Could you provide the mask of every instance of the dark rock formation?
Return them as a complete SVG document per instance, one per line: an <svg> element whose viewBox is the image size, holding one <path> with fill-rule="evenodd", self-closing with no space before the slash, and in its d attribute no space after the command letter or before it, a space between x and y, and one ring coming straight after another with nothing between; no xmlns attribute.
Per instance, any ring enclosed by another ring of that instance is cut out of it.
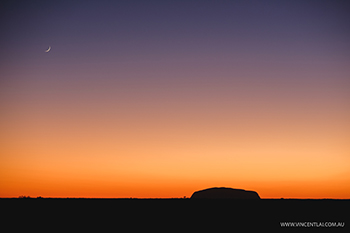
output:
<svg viewBox="0 0 350 233"><path fill-rule="evenodd" d="M221 187L213 187L215 188L210 188L194 192L191 197L191 199L242 199L260 199L260 198L257 192L253 191L248 191L241 189L237 189Z"/></svg>

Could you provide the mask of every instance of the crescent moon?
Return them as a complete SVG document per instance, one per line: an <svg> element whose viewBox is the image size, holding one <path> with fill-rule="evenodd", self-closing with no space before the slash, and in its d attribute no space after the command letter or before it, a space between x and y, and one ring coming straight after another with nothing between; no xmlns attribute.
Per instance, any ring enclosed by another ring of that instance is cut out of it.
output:
<svg viewBox="0 0 350 233"><path fill-rule="evenodd" d="M49 48L45 51L46 53L50 51L51 50L51 46L49 46Z"/></svg>

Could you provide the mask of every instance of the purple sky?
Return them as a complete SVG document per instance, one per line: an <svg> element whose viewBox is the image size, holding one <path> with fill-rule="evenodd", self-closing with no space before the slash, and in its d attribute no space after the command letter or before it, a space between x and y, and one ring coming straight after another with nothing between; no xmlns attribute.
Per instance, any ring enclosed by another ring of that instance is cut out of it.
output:
<svg viewBox="0 0 350 233"><path fill-rule="evenodd" d="M218 161L224 161L225 153L231 153L239 159L245 159L244 154L251 154L256 159L275 158L279 155L289 161L299 156L319 156L320 164L312 174L328 173L326 166L332 156L338 156L332 171L346 171L350 167L344 167L349 159L350 101L350 4L346 1L303 0L299 1L113 1L99 0L95 1L7 1L0 6L0 75L0 101L1 111L0 122L6 129L2 136L9 144L8 151L23 148L28 140L36 140L38 149L50 145L51 150L55 152L57 135L62 135L63 144L72 142L78 149L86 135L92 135L88 144L104 139L108 145L103 145L112 155L115 148L112 140L126 134L125 145L145 146L145 154L156 153L152 143L157 144L157 140L163 140L166 155L157 157L172 161L172 148L179 144L191 151L191 145L203 146L212 144L212 152L206 157ZM9 155L3 155L0 161L14 161ZM27 157L19 152L18 158ZM52 51L44 53L50 45ZM64 141L68 135L74 139ZM195 157L201 154L193 152Z"/></svg>

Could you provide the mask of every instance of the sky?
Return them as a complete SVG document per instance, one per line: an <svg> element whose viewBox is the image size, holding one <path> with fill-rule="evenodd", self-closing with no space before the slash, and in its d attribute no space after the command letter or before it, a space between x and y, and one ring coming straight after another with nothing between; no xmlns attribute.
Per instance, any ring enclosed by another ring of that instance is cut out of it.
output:
<svg viewBox="0 0 350 233"><path fill-rule="evenodd" d="M233 1L224 0L180 1L112 1L101 0L97 1L5 1L0 8L0 197L36 196L49 197L131 197L146 198L189 197L195 191L211 187L230 187L256 191L263 198L350 198L350 14L350 4L345 1L330 0L276 1Z"/></svg>

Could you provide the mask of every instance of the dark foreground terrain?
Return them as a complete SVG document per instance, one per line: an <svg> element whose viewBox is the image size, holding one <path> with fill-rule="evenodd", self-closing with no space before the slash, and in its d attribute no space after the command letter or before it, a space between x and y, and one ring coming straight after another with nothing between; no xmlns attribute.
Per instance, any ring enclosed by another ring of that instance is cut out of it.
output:
<svg viewBox="0 0 350 233"><path fill-rule="evenodd" d="M291 231L304 229L338 231L350 231L350 200L316 199L270 199L248 200L220 200L190 199L95 199L73 198L5 198L0 200L2 216L1 222L10 225L13 231L26 225L26 229L42 229L50 231L58 229L73 231L80 231L84 229L119 232L137 232L157 229L166 232L173 230L181 230L181 232L196 232L204 230L216 232L223 230L234 233L234 229L246 230L251 229L257 230L276 229L280 231ZM281 222L301 222L299 227L281 227ZM329 227L329 222L343 222L345 226Z"/></svg>

